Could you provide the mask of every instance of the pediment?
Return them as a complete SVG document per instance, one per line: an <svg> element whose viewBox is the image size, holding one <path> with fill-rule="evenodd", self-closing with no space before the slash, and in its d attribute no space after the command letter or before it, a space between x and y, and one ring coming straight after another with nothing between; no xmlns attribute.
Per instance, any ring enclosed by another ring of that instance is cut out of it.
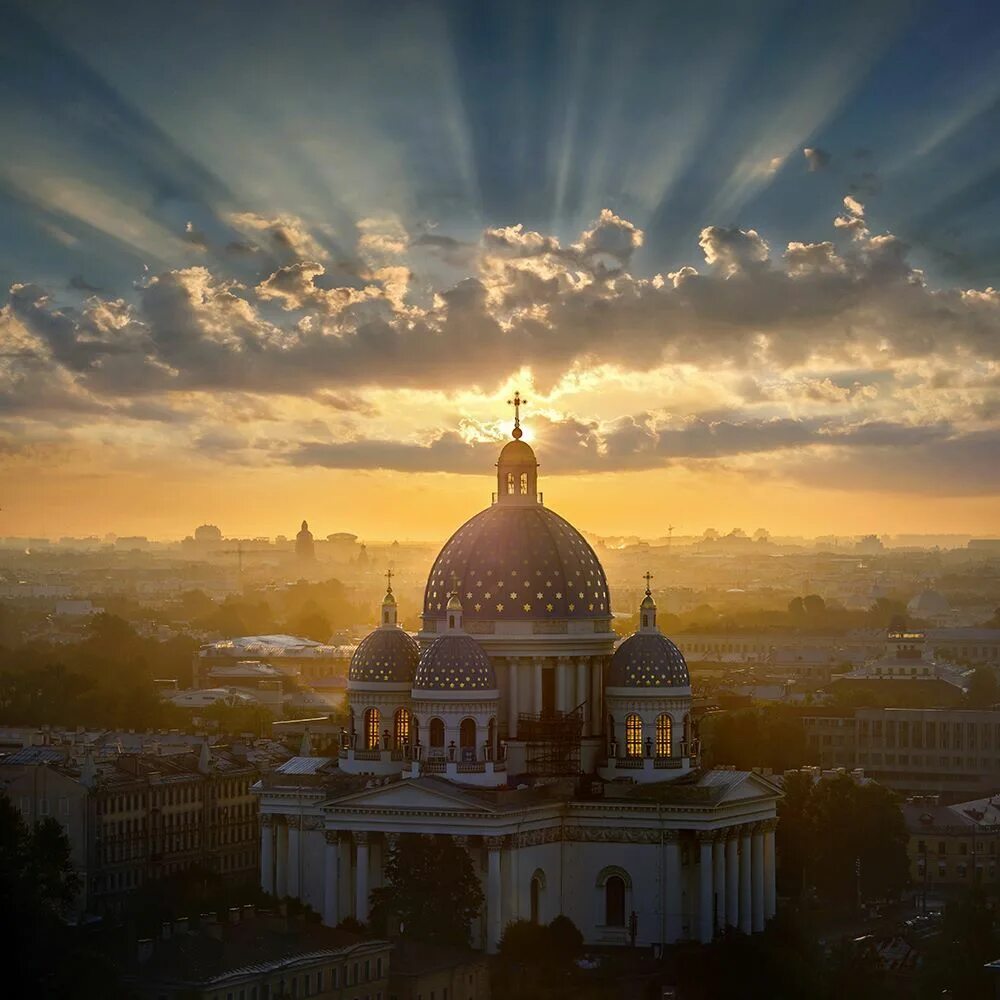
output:
<svg viewBox="0 0 1000 1000"><path fill-rule="evenodd" d="M783 795L781 788L769 779L755 772L735 772L733 782L725 786L719 799L718 804L730 803L766 797L779 798Z"/></svg>
<svg viewBox="0 0 1000 1000"><path fill-rule="evenodd" d="M329 801L324 804L324 809L346 808L373 811L385 810L459 812L477 812L490 815L494 811L487 803L443 781L425 778L397 780L388 784L352 793Z"/></svg>

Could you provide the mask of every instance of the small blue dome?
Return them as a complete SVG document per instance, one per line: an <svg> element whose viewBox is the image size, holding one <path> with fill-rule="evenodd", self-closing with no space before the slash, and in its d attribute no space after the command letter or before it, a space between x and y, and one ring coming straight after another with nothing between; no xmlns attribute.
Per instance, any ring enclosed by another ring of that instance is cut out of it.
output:
<svg viewBox="0 0 1000 1000"><path fill-rule="evenodd" d="M633 633L620 644L613 655L607 684L612 687L641 688L690 687L690 678L687 665L682 653L670 639L658 631Z"/></svg>
<svg viewBox="0 0 1000 1000"><path fill-rule="evenodd" d="M472 691L497 689L496 677L490 660L479 644L471 637L462 633L450 633L437 637L422 653L413 683L413 689L449 691L467 690Z"/></svg>
<svg viewBox="0 0 1000 1000"><path fill-rule="evenodd" d="M411 683L419 658L419 648L415 640L402 628L377 628L363 639L352 656L349 671L349 681L360 682L390 682Z"/></svg>

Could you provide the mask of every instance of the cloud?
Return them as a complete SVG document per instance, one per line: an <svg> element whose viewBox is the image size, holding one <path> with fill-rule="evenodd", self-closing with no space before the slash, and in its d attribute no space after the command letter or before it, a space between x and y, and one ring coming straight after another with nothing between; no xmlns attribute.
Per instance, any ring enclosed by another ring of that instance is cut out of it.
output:
<svg viewBox="0 0 1000 1000"><path fill-rule="evenodd" d="M830 164L831 156L828 152L820 148L812 147L807 147L803 149L803 154L806 160L808 168L810 172L815 172L823 170Z"/></svg>
<svg viewBox="0 0 1000 1000"><path fill-rule="evenodd" d="M699 241L707 263L724 276L730 277L767 266L769 259L769 246L755 230L742 230L737 227L726 227L710 226L701 230Z"/></svg>
<svg viewBox="0 0 1000 1000"><path fill-rule="evenodd" d="M252 212L234 212L227 216L226 221L236 230L253 235L268 242L271 250L281 255L291 255L298 258L324 260L329 256L326 250L315 238L301 218L291 215L282 215L270 219ZM230 248L239 252L236 248L246 245L244 241L235 241L229 244Z"/></svg>

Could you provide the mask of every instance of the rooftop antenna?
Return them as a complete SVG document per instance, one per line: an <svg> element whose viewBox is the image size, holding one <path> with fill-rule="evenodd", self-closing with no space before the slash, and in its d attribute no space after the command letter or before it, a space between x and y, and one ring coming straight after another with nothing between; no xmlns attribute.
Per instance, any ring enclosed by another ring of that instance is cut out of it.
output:
<svg viewBox="0 0 1000 1000"><path fill-rule="evenodd" d="M676 526L672 525L668 525L668 544L667 546L669 555L671 550L672 534Z"/></svg>

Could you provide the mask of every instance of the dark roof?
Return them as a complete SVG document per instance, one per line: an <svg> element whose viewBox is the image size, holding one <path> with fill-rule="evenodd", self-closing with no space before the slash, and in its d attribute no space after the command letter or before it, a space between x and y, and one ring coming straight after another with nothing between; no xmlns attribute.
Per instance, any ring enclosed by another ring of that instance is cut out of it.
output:
<svg viewBox="0 0 1000 1000"><path fill-rule="evenodd" d="M415 640L402 628L377 628L364 638L355 650L350 663L349 680L359 682L411 682L419 660L419 648Z"/></svg>
<svg viewBox="0 0 1000 1000"><path fill-rule="evenodd" d="M414 690L463 691L497 690L497 681L491 662L482 648L471 636L458 632L438 636L422 653L413 683Z"/></svg>
<svg viewBox="0 0 1000 1000"><path fill-rule="evenodd" d="M485 964L486 958L482 953L466 948L421 942L408 941L404 938L395 942L390 962L390 976L414 976L436 971L449 969L472 964Z"/></svg>
<svg viewBox="0 0 1000 1000"><path fill-rule="evenodd" d="M689 687L691 683L687 665L682 653L670 639L658 631L633 633L619 645L613 656L607 684L614 687L647 688Z"/></svg>
<svg viewBox="0 0 1000 1000"><path fill-rule="evenodd" d="M592 547L574 527L543 505L495 505L477 514L458 529L441 550L431 570L424 595L424 618L444 619L448 596L456 580L466 619L487 621L610 618L610 598L604 571Z"/></svg>
<svg viewBox="0 0 1000 1000"><path fill-rule="evenodd" d="M269 965L349 950L369 944L374 951L389 947L388 942L368 940L346 931L327 928L319 924L262 913L234 924L220 924L175 934L166 940L155 940L153 956L133 968L136 978L143 982L205 983L224 977L246 975L265 970Z"/></svg>

